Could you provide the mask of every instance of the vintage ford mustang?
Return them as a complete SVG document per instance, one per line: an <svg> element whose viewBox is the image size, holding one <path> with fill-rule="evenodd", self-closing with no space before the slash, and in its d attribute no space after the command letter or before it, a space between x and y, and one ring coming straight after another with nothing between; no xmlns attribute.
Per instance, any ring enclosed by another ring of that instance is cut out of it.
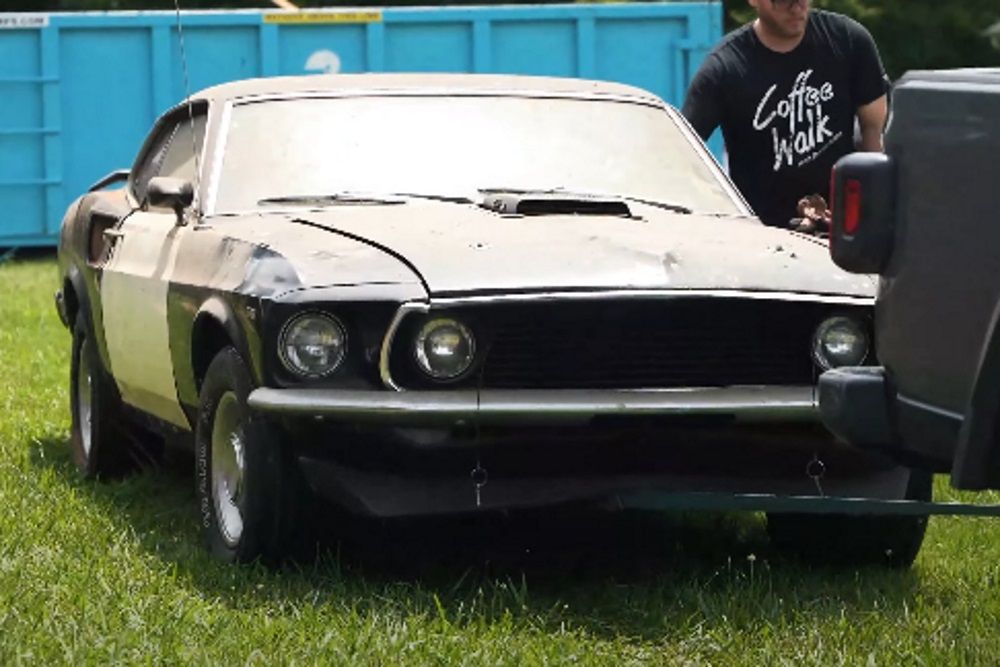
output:
<svg viewBox="0 0 1000 667"><path fill-rule="evenodd" d="M71 205L64 221L59 253L62 284L56 302L72 334L72 443L76 464L88 477L114 474L127 467L136 427L193 446L202 525L210 550L227 561L278 557L292 534L314 517L301 516L300 492L356 512L380 517L482 511L608 499L625 506L639 493L682 492L821 494L895 499L928 497L930 480L880 457L836 442L819 424L814 397L815 378L825 369L875 363L870 332L874 282L835 268L823 243L811 237L761 225L679 113L654 96L633 87L581 80L467 75L335 75L237 81L200 92L158 120L129 172L116 172ZM926 523L920 518L777 515L768 517L774 542L799 554L910 564L919 548Z"/></svg>

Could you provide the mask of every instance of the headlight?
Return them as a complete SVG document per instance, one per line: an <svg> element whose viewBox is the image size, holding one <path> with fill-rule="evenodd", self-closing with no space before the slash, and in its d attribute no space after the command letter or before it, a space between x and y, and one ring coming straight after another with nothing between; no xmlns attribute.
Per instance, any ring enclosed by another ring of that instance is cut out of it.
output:
<svg viewBox="0 0 1000 667"><path fill-rule="evenodd" d="M466 372L471 365L475 354L475 340L470 330L457 320L446 318L438 318L429 321L420 330L415 341L415 356L421 370L433 378L440 380L454 379Z"/></svg>
<svg viewBox="0 0 1000 667"><path fill-rule="evenodd" d="M813 347L813 356L816 363L825 370L841 367L860 365L869 354L869 339L863 324L853 319L841 316L825 320L816 331Z"/></svg>
<svg viewBox="0 0 1000 667"><path fill-rule="evenodd" d="M287 369L298 375L310 378L318 378L328 375L337 369L345 357L347 341L345 329L335 317L317 313L307 313L293 317L285 324L279 337L279 354L282 362Z"/></svg>

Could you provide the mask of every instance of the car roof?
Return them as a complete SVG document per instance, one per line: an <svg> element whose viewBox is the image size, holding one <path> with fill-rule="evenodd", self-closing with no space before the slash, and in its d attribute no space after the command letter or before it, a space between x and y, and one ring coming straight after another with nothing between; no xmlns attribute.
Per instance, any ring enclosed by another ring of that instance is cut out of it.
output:
<svg viewBox="0 0 1000 667"><path fill-rule="evenodd" d="M913 70L906 73L900 80L900 84L916 81L933 81L957 83L989 84L993 85L1000 82L1000 67L984 67L980 68L961 68L942 70Z"/></svg>
<svg viewBox="0 0 1000 667"><path fill-rule="evenodd" d="M205 89L191 96L193 100L223 101L254 97L293 96L327 92L341 94L380 94L432 92L436 94L472 94L544 96L548 94L585 97L602 96L631 98L654 103L663 103L658 97L640 88L617 83L584 79L515 75L475 74L377 73L360 74L325 74L259 78L229 82Z"/></svg>

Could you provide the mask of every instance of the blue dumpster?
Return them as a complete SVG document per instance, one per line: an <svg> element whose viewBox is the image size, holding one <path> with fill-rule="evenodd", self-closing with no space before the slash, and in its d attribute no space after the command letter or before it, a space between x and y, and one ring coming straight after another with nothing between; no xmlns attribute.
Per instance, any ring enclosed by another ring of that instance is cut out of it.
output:
<svg viewBox="0 0 1000 667"><path fill-rule="evenodd" d="M219 82L248 77L317 72L412 71L484 72L538 74L603 79L637 85L678 106L694 71L722 33L722 10L720 2L670 2L643 4L355 9L348 10L184 12L181 31L173 12L140 12L21 14L0 13L0 247L54 245L62 214L70 201L108 171L129 166L155 117L193 91ZM187 57L187 69L181 56L181 35Z"/></svg>

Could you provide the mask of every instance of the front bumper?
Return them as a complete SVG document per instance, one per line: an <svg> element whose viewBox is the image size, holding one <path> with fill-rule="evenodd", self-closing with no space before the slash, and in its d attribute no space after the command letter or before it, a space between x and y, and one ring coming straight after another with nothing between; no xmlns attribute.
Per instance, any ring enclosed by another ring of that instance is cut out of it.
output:
<svg viewBox="0 0 1000 667"><path fill-rule="evenodd" d="M779 493L785 495L809 495L816 492L816 483L806 473L812 459L820 456L828 470L822 485L826 494L844 497L901 497L906 474L877 455L836 444L820 423L813 387L730 387L677 390L491 390L410 392L257 388L249 397L250 408L284 427L309 487L320 496L361 514L388 517L533 507L580 501L625 500L634 493ZM477 488L476 473L485 477Z"/></svg>
<svg viewBox="0 0 1000 667"><path fill-rule="evenodd" d="M511 425L520 424L561 424L584 423L598 417L707 416L728 416L739 422L818 422L817 403L813 387L767 387L747 386L669 390L481 390L458 390L395 392L372 390L288 389L258 388L249 395L249 404L252 409L275 416L328 418L352 422L372 421L384 424L411 425L445 425L468 423Z"/></svg>

